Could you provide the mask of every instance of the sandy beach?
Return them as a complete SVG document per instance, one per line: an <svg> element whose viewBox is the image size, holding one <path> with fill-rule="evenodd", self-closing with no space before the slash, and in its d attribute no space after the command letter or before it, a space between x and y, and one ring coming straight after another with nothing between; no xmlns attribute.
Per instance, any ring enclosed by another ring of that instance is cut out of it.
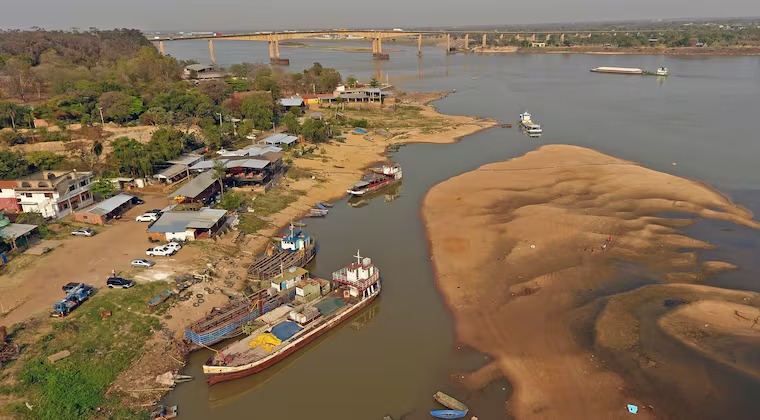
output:
<svg viewBox="0 0 760 420"><path fill-rule="evenodd" d="M721 220L758 229L752 214L702 183L647 169L634 163L575 146L550 145L509 161L487 165L434 186L425 198L421 212L429 237L438 286L454 316L458 341L494 358L492 364L465 377L465 383L476 389L503 375L513 385L513 395L506 404L506 411L519 419L605 419L628 418L627 403L639 406L637 418L662 418L663 413L649 407L658 405L651 395L638 394L619 373L609 369L592 348L616 341L620 331L637 329L635 316L621 316L610 330L615 340L598 333L600 342L588 347L577 334L578 325L599 315L610 295L621 292L617 278L620 262L644 267L660 283L696 280L692 276L671 277L673 273L689 273L734 268L717 260L703 266L696 252L713 246L686 236L678 229L693 222L687 218L661 217L666 214ZM675 319L688 325L702 321L700 305ZM636 334L630 334L628 346L619 347L619 351L632 351ZM727 300L722 294L706 293L705 297L719 301Z"/></svg>

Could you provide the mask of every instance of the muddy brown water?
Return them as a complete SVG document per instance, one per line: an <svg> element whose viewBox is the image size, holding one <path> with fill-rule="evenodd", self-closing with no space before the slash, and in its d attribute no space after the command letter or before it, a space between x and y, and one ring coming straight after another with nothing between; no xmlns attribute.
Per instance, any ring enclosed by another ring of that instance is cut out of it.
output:
<svg viewBox="0 0 760 420"><path fill-rule="evenodd" d="M436 105L444 113L486 116L512 123L527 108L544 127L545 134L536 140L523 136L515 129L494 128L450 145L407 145L392 156L404 168L404 180L392 201L382 193L353 207L341 199L324 220L308 219L306 230L318 236L320 249L311 271L322 278L349 261L358 248L381 268L384 289L375 305L264 373L207 388L202 380L201 365L210 352L194 352L185 371L197 380L180 386L166 398L166 402L179 405L182 419L230 418L363 420L392 415L394 419L429 419L429 409L438 408L431 395L439 388L460 398L471 407L471 414L485 420L504 418L504 402L510 394L508 382L499 380L480 392L464 391L456 381L456 372L474 370L488 362L487 356L456 345L450 316L435 286L419 209L424 193L437 183L485 164L519 156L545 143L576 144L635 161L654 169L707 182L757 213L760 209L757 162L760 151L755 122L760 103L760 57L690 58L647 56L517 55L499 56L445 55L438 49L425 47L423 59L416 58L416 48L400 46L388 62L372 63L368 54L306 49L283 48L282 55L291 58L291 70L299 70L317 62L363 78L374 76L410 91L457 91ZM681 393L675 384L690 378L665 378L643 371L624 357L604 355L607 366L620 373L631 385L629 392L651 403L662 418L751 419L760 416L759 383L696 354L652 328L645 334L643 346L667 359L685 360L708 373L717 387L698 395ZM718 247L701 253L701 259L720 259L740 265L739 269L708 278L707 285L760 291L757 232L724 223L699 221L685 231ZM231 41L216 44L217 58L222 65L267 58L266 45ZM650 276L635 266L621 265L619 280L581 299L589 300L652 283ZM588 69L605 65L671 69L670 78L591 74ZM167 52L178 58L207 61L207 43L167 43ZM579 341L590 346L593 341L590 319L577 325Z"/></svg>

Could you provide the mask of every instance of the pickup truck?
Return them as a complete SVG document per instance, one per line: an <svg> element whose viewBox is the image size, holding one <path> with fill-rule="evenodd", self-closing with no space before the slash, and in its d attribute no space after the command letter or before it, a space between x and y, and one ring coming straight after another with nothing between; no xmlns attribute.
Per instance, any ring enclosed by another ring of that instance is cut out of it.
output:
<svg viewBox="0 0 760 420"><path fill-rule="evenodd" d="M173 255L176 251L174 249L164 246L155 246L157 247L150 248L146 250L146 255L151 256L169 256Z"/></svg>

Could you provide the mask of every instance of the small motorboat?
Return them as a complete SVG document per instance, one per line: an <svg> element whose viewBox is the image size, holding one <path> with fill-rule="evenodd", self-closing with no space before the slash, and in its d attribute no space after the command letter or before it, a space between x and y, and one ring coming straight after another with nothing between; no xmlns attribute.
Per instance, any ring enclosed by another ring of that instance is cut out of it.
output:
<svg viewBox="0 0 760 420"><path fill-rule="evenodd" d="M151 417L152 420L167 420L176 418L177 416L178 406L166 406L160 405L152 412Z"/></svg>
<svg viewBox="0 0 760 420"><path fill-rule="evenodd" d="M510 123L503 123L502 125L501 123L501 128L511 128L512 126L512 124Z"/></svg>
<svg viewBox="0 0 760 420"><path fill-rule="evenodd" d="M441 419L458 419L463 418L467 415L467 411L455 410L431 410L430 412L431 416Z"/></svg>
<svg viewBox="0 0 760 420"><path fill-rule="evenodd" d="M451 410L467 412L468 408L465 404L451 396L443 392L439 391L432 396L436 401L447 408Z"/></svg>

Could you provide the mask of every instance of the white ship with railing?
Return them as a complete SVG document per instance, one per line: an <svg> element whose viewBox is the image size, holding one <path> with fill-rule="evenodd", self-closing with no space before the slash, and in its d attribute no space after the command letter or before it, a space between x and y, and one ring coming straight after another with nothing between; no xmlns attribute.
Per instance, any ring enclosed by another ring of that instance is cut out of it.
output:
<svg viewBox="0 0 760 420"><path fill-rule="evenodd" d="M526 111L519 116L519 123L522 128L528 135L533 136L540 136L542 133L542 129L541 125L533 121L531 114Z"/></svg>

